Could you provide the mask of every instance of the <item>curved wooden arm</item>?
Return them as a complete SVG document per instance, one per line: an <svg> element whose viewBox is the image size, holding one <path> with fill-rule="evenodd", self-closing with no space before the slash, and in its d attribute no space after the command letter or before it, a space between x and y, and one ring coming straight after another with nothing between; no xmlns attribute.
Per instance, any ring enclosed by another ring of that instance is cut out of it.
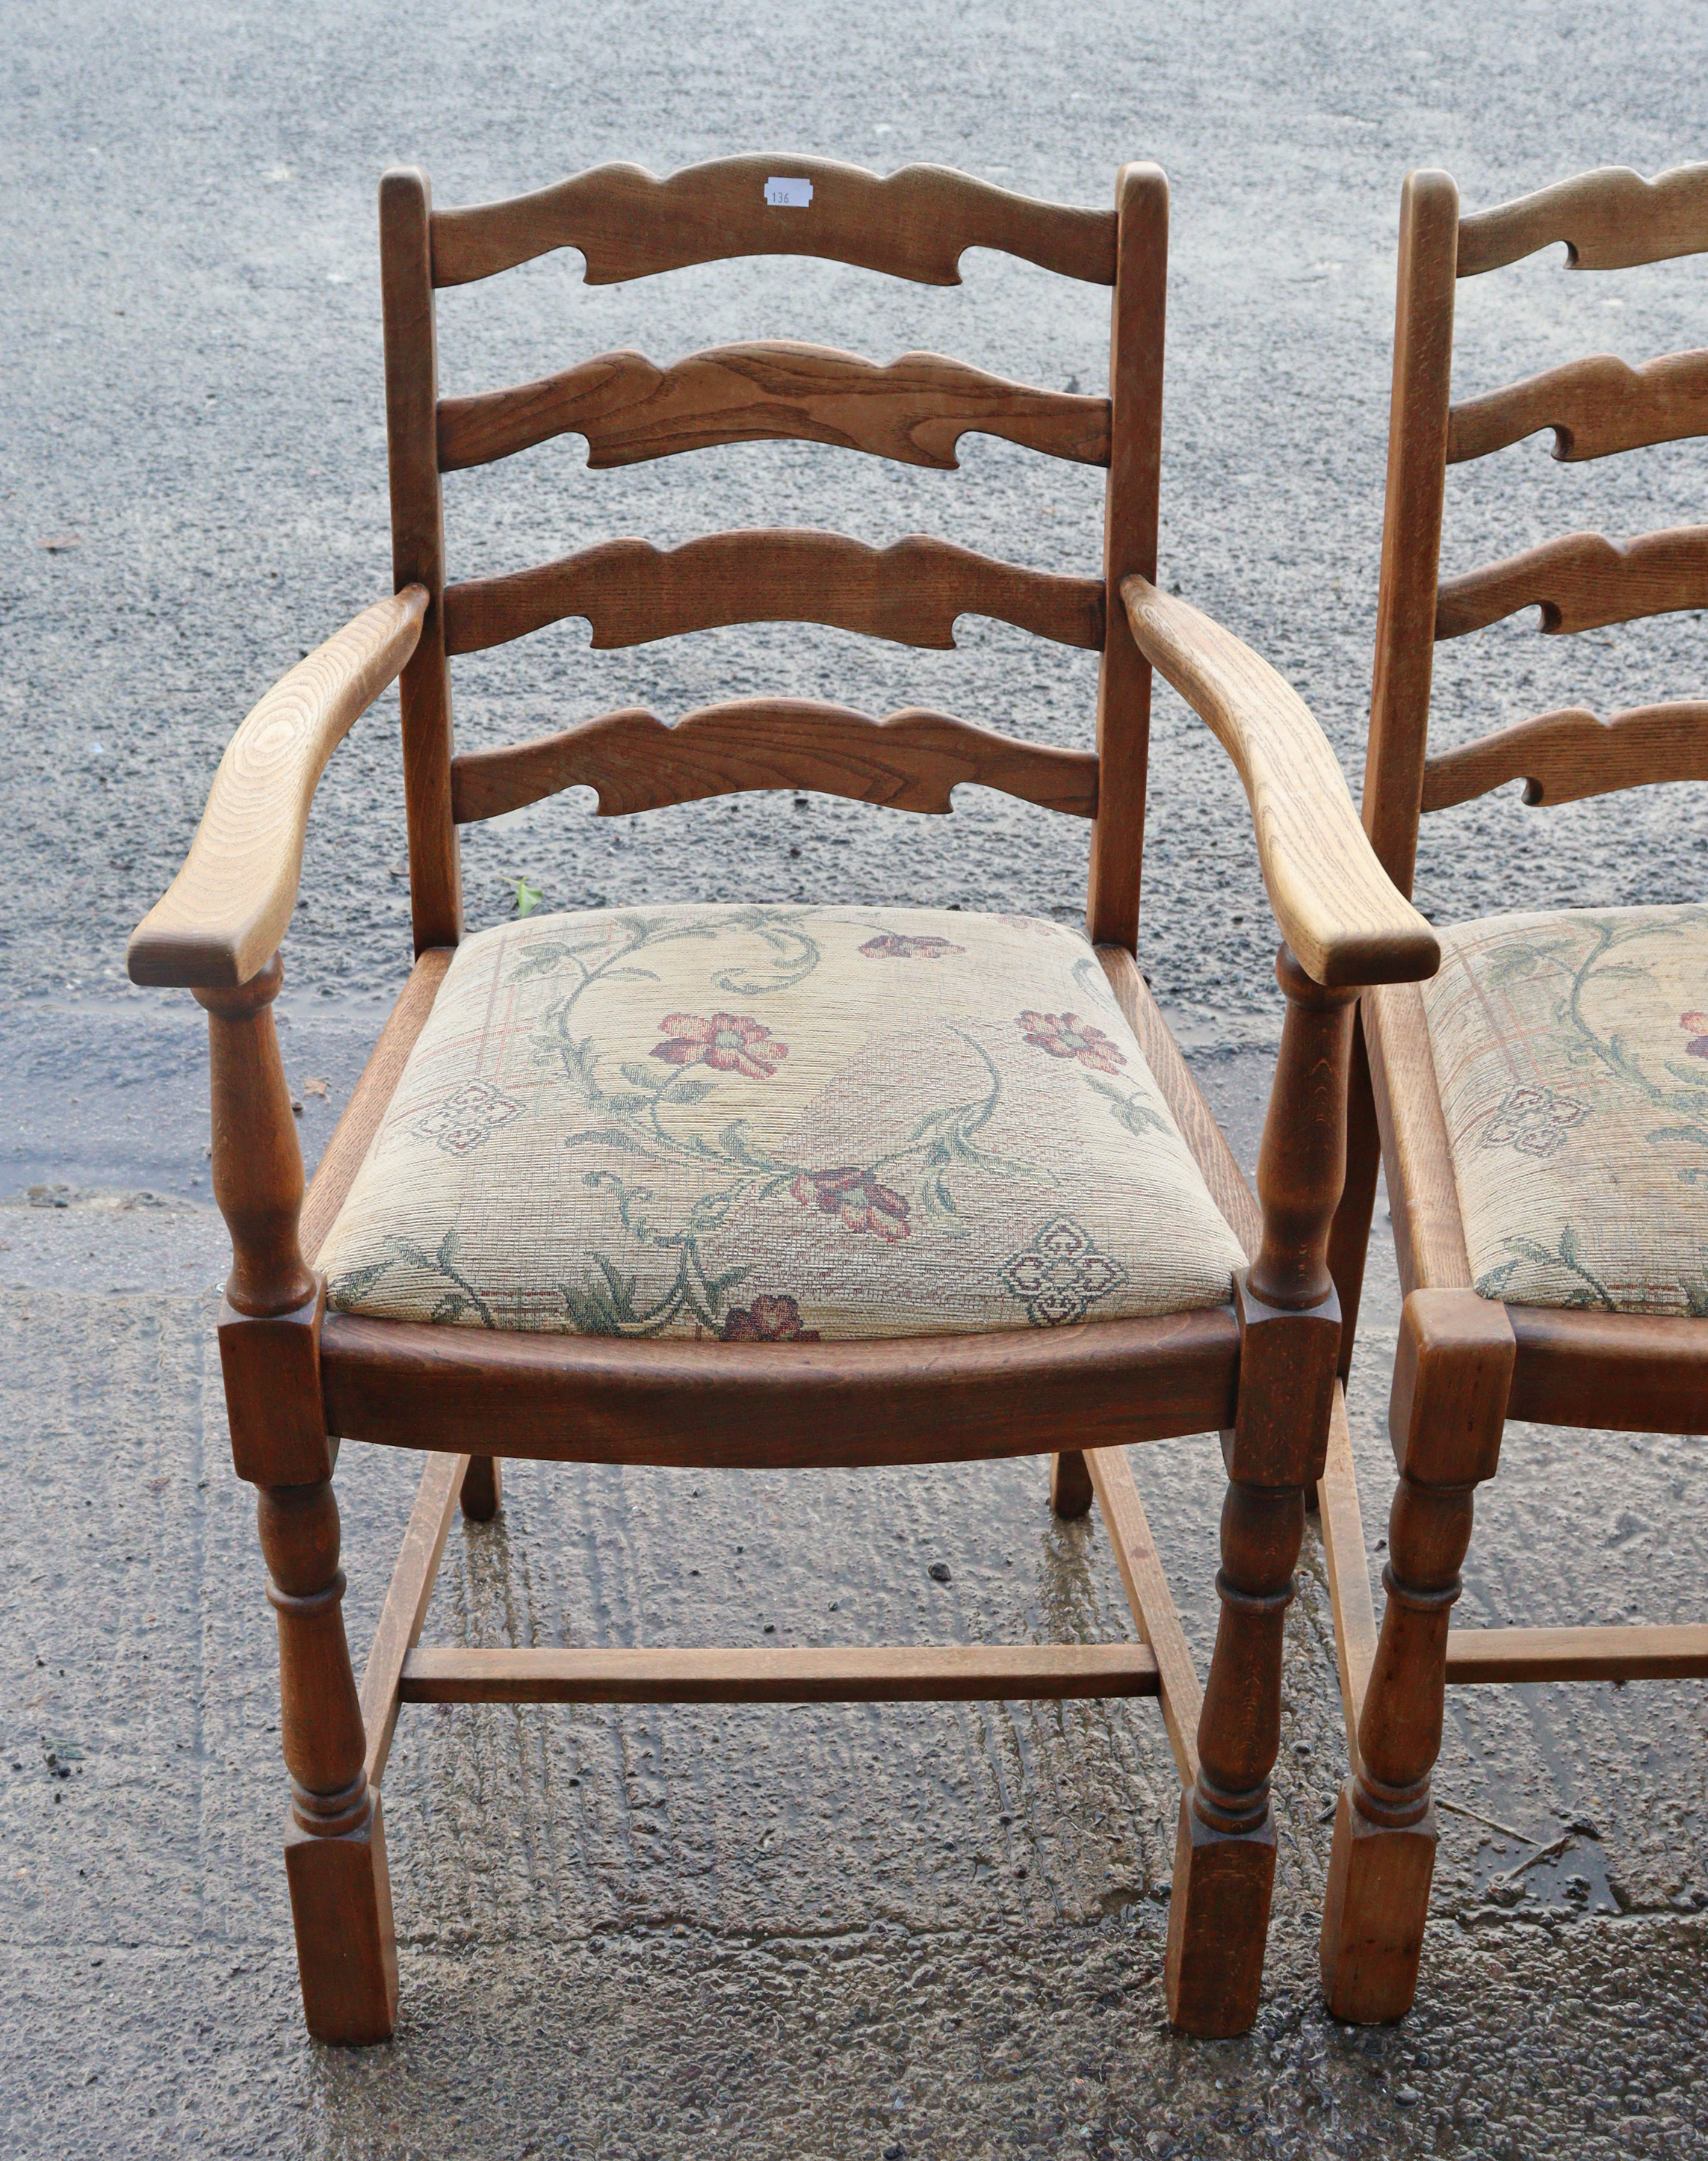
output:
<svg viewBox="0 0 1708 2161"><path fill-rule="evenodd" d="M1135 640L1144 654L1204 720L1227 750L1246 787L1254 821L1261 867L1276 919L1294 956L1314 980L1325 986L1346 987L1428 977L1439 966L1439 945L1427 922L1391 884L1368 842L1333 752L1307 707L1286 682L1245 644L1181 600L1162 593L1141 576L1129 576L1120 591Z"/></svg>
<svg viewBox="0 0 1708 2161"><path fill-rule="evenodd" d="M138 984L227 989L246 982L267 964L283 938L295 903L308 815L315 789L331 755L357 718L398 673L415 648L429 597L424 586L414 585L367 609L294 667L252 710L227 748L185 862L164 895L132 935L128 950L128 973Z"/></svg>

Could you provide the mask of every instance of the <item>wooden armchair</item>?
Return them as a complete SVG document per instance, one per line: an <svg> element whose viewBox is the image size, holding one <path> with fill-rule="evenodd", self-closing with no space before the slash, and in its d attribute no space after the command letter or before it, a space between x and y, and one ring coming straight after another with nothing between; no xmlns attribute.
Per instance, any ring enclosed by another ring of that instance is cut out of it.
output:
<svg viewBox="0 0 1708 2161"><path fill-rule="evenodd" d="M1495 1475L1505 1420L1680 1434L1708 1425L1708 908L1700 904L1493 916L1447 929L1437 977L1366 993L1351 1092L1348 1174L1330 1250L1351 1345L1378 1159L1385 1164L1404 1300L1389 1420L1398 1470L1377 1642L1350 1457L1333 1457L1322 1489L1353 1773L1340 1799L1323 1923L1322 1972L1330 2009L1352 2021L1393 2019L1413 2001L1437 1839L1430 1786L1449 1683L1648 1678L1708 1674L1708 1627L1525 1627L1449 1631L1478 1483ZM1563 240L1576 268L1609 270L1708 250L1708 164L1645 183L1628 170L1604 169L1463 219L1449 175L1414 172L1403 193L1389 459L1364 822L1395 884L1410 892L1419 818L1523 777L1526 803L1544 806L1653 782L1708 777L1708 702L1671 702L1601 719L1580 708L1552 712L1440 755L1426 755L1433 645L1538 605L1546 633L1568 633L1708 604L1708 527L1659 532L1621 546L1580 532L1437 584L1445 469L1552 426L1557 458L1583 460L1708 432L1708 352L1679 354L1633 371L1615 358L1590 358L1457 404L1449 403L1455 279L1491 271Z"/></svg>
<svg viewBox="0 0 1708 2161"><path fill-rule="evenodd" d="M131 941L133 979L191 987L211 1015L215 1188L235 1247L220 1336L236 1469L254 1484L278 1617L290 1808L285 1848L309 2028L325 2039L368 2042L392 2030L397 1981L378 1788L401 1701L757 1701L1156 1695L1184 1780L1167 1966L1170 2016L1194 2033L1242 2031L1257 2006L1275 1850L1268 1786L1278 1741L1282 1629L1309 1485L1324 1451L1340 1326L1324 1252L1341 1177L1345 1069L1356 987L1428 973L1435 940L1381 872L1326 744L1299 699L1238 642L1154 586L1168 188L1154 166L1123 168L1112 213L1037 204L936 168L873 175L812 159L735 158L658 180L612 166L513 202L435 213L420 173L390 172L380 193L396 596L373 606L284 677L238 731L184 869ZM455 1649L417 1648L449 1520L494 1513L502 1455L639 1465L866 1466L1049 1452L1058 1510L1103 1509L1141 1642L926 1650ZM582 782L607 815L742 790L792 786L935 813L970 781L1091 820L1088 935L1034 919L849 907L591 910L463 934L456 828ZM523 389L440 401L434 290L573 246L597 283L748 253L818 255L941 285L974 244L1113 288L1110 396L1029 390L930 354L878 366L814 345L725 346L659 369L612 354ZM943 466L968 428L1109 470L1103 575L1052 576L917 537L880 552L819 532L726 532L667 552L620 539L538 570L446 585L440 475L573 430L608 465L741 440L795 437ZM1019 743L949 717L756 699L707 707L671 726L632 710L499 752L453 753L447 659L575 614L609 647L728 622L801 619L942 648L970 611L1101 654L1096 754ZM1217 732L1245 784L1278 924L1288 1017L1255 1206L1147 992L1135 961L1152 663ZM315 779L362 709L399 671L416 965L307 1195L270 1016ZM1220 1429L1228 1464L1220 1632L1202 1698L1122 1446ZM359 1690L341 1623L334 1437L433 1451Z"/></svg>

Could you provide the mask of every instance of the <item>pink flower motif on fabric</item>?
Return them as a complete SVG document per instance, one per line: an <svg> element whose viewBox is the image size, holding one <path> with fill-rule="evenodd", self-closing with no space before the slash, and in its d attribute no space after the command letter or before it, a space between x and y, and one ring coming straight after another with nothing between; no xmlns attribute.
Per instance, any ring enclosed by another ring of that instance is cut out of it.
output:
<svg viewBox="0 0 1708 2161"><path fill-rule="evenodd" d="M717 1070L737 1072L752 1080L773 1078L777 1066L788 1054L788 1046L771 1036L763 1023L752 1018L718 1012L708 1019L680 1012L665 1016L658 1025L668 1039L653 1048L651 1056L679 1067L700 1063Z"/></svg>
<svg viewBox="0 0 1708 2161"><path fill-rule="evenodd" d="M1075 1013L1050 1014L1026 1010L1017 1018L1026 1041L1058 1059L1076 1060L1087 1067L1107 1073L1114 1073L1127 1065L1127 1059L1102 1030L1081 1020Z"/></svg>
<svg viewBox="0 0 1708 2161"><path fill-rule="evenodd" d="M837 1217L844 1227L852 1232L869 1233L887 1242L897 1242L910 1235L907 1199L880 1183L871 1173L857 1166L845 1165L803 1174L794 1179L790 1190L801 1205Z"/></svg>
<svg viewBox="0 0 1708 2161"><path fill-rule="evenodd" d="M1693 1038L1686 1045L1686 1054L1708 1060L1708 1012L1690 1011L1680 1014L1679 1025Z"/></svg>
<svg viewBox="0 0 1708 2161"><path fill-rule="evenodd" d="M820 1342L820 1331L803 1329L797 1300L792 1296L785 1294L762 1294L756 1297L748 1309L732 1308L721 1330L721 1339L726 1341L784 1341Z"/></svg>
<svg viewBox="0 0 1708 2161"><path fill-rule="evenodd" d="M937 959L950 953L963 953L966 948L939 935L884 932L877 935L862 945L858 950L869 956L907 959L918 957Z"/></svg>

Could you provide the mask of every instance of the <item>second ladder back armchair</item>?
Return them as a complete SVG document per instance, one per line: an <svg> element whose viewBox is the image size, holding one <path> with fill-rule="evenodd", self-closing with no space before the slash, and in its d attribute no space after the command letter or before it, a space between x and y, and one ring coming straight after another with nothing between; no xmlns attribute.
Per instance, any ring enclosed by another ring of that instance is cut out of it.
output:
<svg viewBox="0 0 1708 2161"><path fill-rule="evenodd" d="M1357 987L1428 973L1435 940L1378 868L1327 745L1297 697L1241 643L1154 585L1168 227L1167 183L1153 165L1123 168L1112 212L1055 207L928 167L884 178L811 159L740 157L657 180L622 165L484 209L434 211L420 173L388 174L380 206L396 590L290 673L238 732L183 872L132 940L136 980L191 987L211 1014L216 1189L235 1244L221 1339L236 1468L255 1484L279 1627L291 1804L286 1853L309 2027L328 2039L371 2040L392 2029L397 1972L378 1788L403 1700L771 1700L1157 1695L1184 1781L1167 1966L1170 2016L1199 2034L1242 2031L1256 2013L1275 1847L1268 1784L1278 1742L1282 1629L1309 1485L1326 1445L1340 1327L1324 1251L1341 1181L1346 1053ZM1138 1643L867 1651L421 1648L418 1642L450 1518L499 1506L499 1457L716 1467L903 1464L1049 1453L1059 1510L1101 1508L1132 1600ZM969 781L1091 821L1086 932L1035 918L854 905L603 908L464 933L456 826L587 783L607 816L747 789L794 787L936 813ZM599 283L747 254L820 256L940 286L976 245L1112 289L1109 396L1030 389L929 353L879 366L820 345L729 345L661 368L619 352L518 390L440 398L435 354L435 292L570 247ZM621 537L540 568L449 583L440 475L572 431L607 466L742 440L791 437L938 466L970 428L1107 471L1105 560L1082 576L1050 575L917 536L879 550L818 531L720 532L667 552ZM456 754L449 661L573 614L612 648L737 622L816 621L923 648L950 646L960 613L982 612L1101 656L1095 750L1044 749L949 716L748 697L664 722L627 709L511 749ZM1278 924L1288 1017L1260 1173L1262 1220L1146 989L1136 961L1151 665L1172 680L1221 737L1245 784ZM399 671L416 966L306 1196L270 1015L315 781L360 711ZM1219 1635L1202 1696L1123 1453L1124 1443L1221 1430L1228 1465ZM334 1438L434 1451L359 1690L341 1621Z"/></svg>
<svg viewBox="0 0 1708 2161"><path fill-rule="evenodd" d="M1708 1675L1708 1626L1449 1629L1478 1484L1496 1474L1506 1420L1680 1435L1708 1428L1708 907L1699 898L1669 906L1575 908L1490 917L1448 928L1433 982L1372 990L1362 998L1346 1185L1332 1247L1344 1307L1355 1314L1379 1156L1385 1167L1404 1300L1389 1420L1398 1471L1377 1641L1349 1460L1331 1463L1324 1503L1354 1773L1339 1803L1321 1945L1329 2006L1351 2020L1398 2018L1414 1997L1437 1837L1430 1788L1449 1684ZM1403 193L1388 474L1364 820L1395 884L1411 891L1419 820L1522 778L1526 803L1544 807L1648 784L1708 779L1708 700L1658 703L1601 720L1582 707L1550 712L1439 755L1427 747L1433 648L1534 606L1548 633L1569 633L1708 605L1708 526L1679 527L1618 544L1582 531L1442 581L1438 566L1447 468L1552 428L1557 458L1583 461L1708 433L1708 351L1660 357L1635 369L1609 356L1585 359L1457 404L1450 398L1455 285L1564 241L1575 268L1603 272L1708 251L1708 164L1646 181L1622 169L1591 172L1497 209L1461 217L1457 188L1445 172L1414 172Z"/></svg>

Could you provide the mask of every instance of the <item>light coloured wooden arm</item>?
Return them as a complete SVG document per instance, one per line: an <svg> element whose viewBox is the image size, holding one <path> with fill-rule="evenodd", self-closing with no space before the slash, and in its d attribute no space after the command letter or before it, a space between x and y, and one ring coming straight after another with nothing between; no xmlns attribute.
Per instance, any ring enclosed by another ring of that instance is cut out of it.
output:
<svg viewBox="0 0 1708 2161"><path fill-rule="evenodd" d="M133 934L128 950L128 976L138 984L229 989L248 981L267 965L282 939L294 907L308 815L316 784L332 752L357 718L399 672L414 649L429 599L425 589L416 584L367 609L294 667L251 711L227 748L186 861L166 893Z"/></svg>
<svg viewBox="0 0 1708 2161"><path fill-rule="evenodd" d="M1324 986L1348 987L1428 977L1439 966L1439 945L1427 922L1391 884L1368 842L1333 752L1308 708L1286 682L1245 644L1182 600L1160 592L1142 576L1129 576L1120 591L1135 640L1144 654L1201 717L1227 750L1246 787L1254 822L1261 866L1275 918L1293 954L1310 976Z"/></svg>

